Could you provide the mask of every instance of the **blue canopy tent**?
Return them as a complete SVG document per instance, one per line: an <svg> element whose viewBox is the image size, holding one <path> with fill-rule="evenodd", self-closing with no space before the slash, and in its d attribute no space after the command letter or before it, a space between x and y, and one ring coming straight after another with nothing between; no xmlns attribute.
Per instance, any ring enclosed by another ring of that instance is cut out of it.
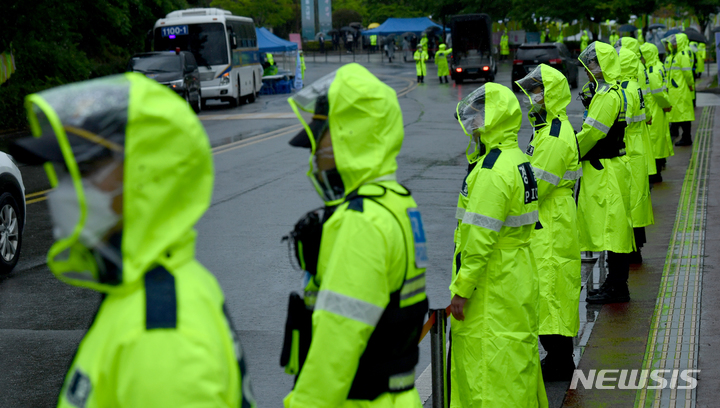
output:
<svg viewBox="0 0 720 408"><path fill-rule="evenodd" d="M377 27L369 30L362 31L361 35L379 35L402 34L408 32L415 33L418 37L424 31L430 27L436 28L442 31L443 27L435 23L427 17L420 17L418 18L388 18L384 23Z"/></svg>
<svg viewBox="0 0 720 408"><path fill-rule="evenodd" d="M295 51L298 47L296 43L282 39L276 36L264 27L256 28L257 41L260 53Z"/></svg>

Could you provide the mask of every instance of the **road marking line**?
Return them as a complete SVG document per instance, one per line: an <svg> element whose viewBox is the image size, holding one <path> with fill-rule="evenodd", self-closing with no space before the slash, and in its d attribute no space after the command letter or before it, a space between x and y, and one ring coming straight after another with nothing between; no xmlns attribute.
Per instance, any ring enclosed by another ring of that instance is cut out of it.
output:
<svg viewBox="0 0 720 408"><path fill-rule="evenodd" d="M47 193L53 189L49 189L45 190L28 194L24 197L27 199L42 195L46 194Z"/></svg>
<svg viewBox="0 0 720 408"><path fill-rule="evenodd" d="M262 140L268 140L277 136L278 133L285 134L288 132L299 131L303 126L300 124L296 124L279 129L259 135L250 138L244 139L231 143L218 146L212 149L213 154L215 155L226 151L233 150L238 147L250 145Z"/></svg>
<svg viewBox="0 0 720 408"><path fill-rule="evenodd" d="M291 129L286 128L282 129L288 131L271 136L262 138L263 139L252 141L252 142L239 145L231 147L227 149L222 150L212 153L215 155L229 151L241 148L258 143L268 140L287 135L298 131L300 128ZM251 139L246 139L249 140Z"/></svg>
<svg viewBox="0 0 720 408"><path fill-rule="evenodd" d="M38 198L37 198L26 201L26 205L27 205L39 202L46 200L47 200L47 196L43 196Z"/></svg>
<svg viewBox="0 0 720 408"><path fill-rule="evenodd" d="M242 120L265 119L295 119L296 115L292 112L284 112L280 113L263 113L241 114L227 114L209 115L199 116L200 121L209 120Z"/></svg>

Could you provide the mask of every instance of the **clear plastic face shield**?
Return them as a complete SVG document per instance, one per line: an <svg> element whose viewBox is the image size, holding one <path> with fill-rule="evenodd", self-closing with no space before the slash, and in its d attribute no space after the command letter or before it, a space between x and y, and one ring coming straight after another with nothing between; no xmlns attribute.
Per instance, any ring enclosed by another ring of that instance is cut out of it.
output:
<svg viewBox="0 0 720 408"><path fill-rule="evenodd" d="M602 70L599 63L595 46L595 43L591 43L579 56L578 59L585 68L587 72L589 72L591 77L590 79L595 82L596 87L599 81L602 81Z"/></svg>
<svg viewBox="0 0 720 408"><path fill-rule="evenodd" d="M119 245L109 244L110 237L121 232L123 212L123 186L125 133L130 84L123 76L90 81L59 87L28 96L26 100L26 107L32 132L35 151L45 162L44 166L53 190L46 195L53 224L53 234L56 240L48 254L48 267L62 280L81 281L83 286L92 287L99 283L119 283L120 276L107 277L105 263L98 260L99 255L122 271L122 258Z"/></svg>
<svg viewBox="0 0 720 408"><path fill-rule="evenodd" d="M544 86L542 78L542 71L541 66L538 66L534 69L523 78L515 82L527 97L524 101L525 106L528 108L530 114L541 112L544 108Z"/></svg>
<svg viewBox="0 0 720 408"><path fill-rule="evenodd" d="M319 195L328 206L340 204L345 196L345 188L341 177L335 165L334 155L329 127L329 105L328 94L330 87L336 76L336 70L308 86L287 100L301 123L309 141L311 152L309 160L309 169L307 174Z"/></svg>
<svg viewBox="0 0 720 408"><path fill-rule="evenodd" d="M484 153L485 148L481 141L481 136L485 129L485 87L484 85L474 91L458 103L456 110L456 117L466 135L471 139L466 150L466 156L469 163L476 162ZM472 154L470 152L473 142L475 143L475 148Z"/></svg>

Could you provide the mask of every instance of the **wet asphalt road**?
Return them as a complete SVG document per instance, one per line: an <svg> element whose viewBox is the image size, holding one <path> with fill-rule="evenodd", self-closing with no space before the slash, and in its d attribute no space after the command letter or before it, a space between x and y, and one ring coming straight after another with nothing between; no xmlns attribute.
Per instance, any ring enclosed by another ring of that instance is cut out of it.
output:
<svg viewBox="0 0 720 408"><path fill-rule="evenodd" d="M300 289L301 274L291 267L287 245L279 241L304 213L322 204L306 176L308 151L290 148L286 142L297 132L297 121L286 101L287 95L261 96L255 103L231 109L225 105L212 105L200 114L214 150L216 180L212 205L198 225L197 257L218 279L224 290L229 311L240 333L259 407L279 407L292 385L292 379L278 365L289 291ZM52 240L46 201L29 204L21 258L14 272L0 279L0 407L45 407L54 405L67 366L98 305L100 296L92 291L74 288L55 280L43 261ZM431 308L445 307L449 302L449 286L455 209L458 194L466 169L465 150L468 140L453 117L456 103L482 83L438 84L432 62L424 85L415 87L414 64L362 64L399 92L405 127L405 140L399 158L398 180L411 189L424 218L430 257L427 285ZM47 184L41 169L22 167L28 194L46 189ZM340 64L307 62L306 80L310 82L338 68ZM574 99L567 111L577 131L582 118L582 105ZM421 360L416 369L417 376L429 365L429 342L426 338L422 345ZM510 86L510 64L500 66L496 82ZM519 138L520 148L524 150L532 133L525 118Z"/></svg>

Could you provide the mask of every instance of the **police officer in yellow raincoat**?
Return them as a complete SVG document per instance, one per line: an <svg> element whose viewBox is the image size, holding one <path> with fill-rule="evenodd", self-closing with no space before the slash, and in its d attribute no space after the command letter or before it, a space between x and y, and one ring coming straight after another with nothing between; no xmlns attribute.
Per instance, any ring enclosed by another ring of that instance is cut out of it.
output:
<svg viewBox="0 0 720 408"><path fill-rule="evenodd" d="M508 59L509 55L509 37L506 30L505 29L501 37L500 44L500 59L503 60Z"/></svg>
<svg viewBox="0 0 720 408"><path fill-rule="evenodd" d="M685 50L688 40L685 34L677 33L664 39L668 53L665 62L665 69L667 76L668 95L673 104L673 108L670 112L670 133L673 138L679 136L679 130L682 129L682 138L676 142L674 146L688 146L692 144L691 131L691 124L695 119L693 103L694 79L692 73L692 63L689 55Z"/></svg>
<svg viewBox="0 0 720 408"><path fill-rule="evenodd" d="M658 57L658 49L652 42L646 42L641 47L643 60L649 79L649 95L646 95L646 100L651 99L655 102L649 105L653 108L652 117L652 122L648 126L654 153L656 169L656 175L650 177L650 181L654 183L662 182L661 170L664 166L667 157L673 156L674 152L671 138L669 132L669 124L667 118L667 114L672 108L672 104L668 98L665 77L664 68Z"/></svg>
<svg viewBox="0 0 720 408"><path fill-rule="evenodd" d="M588 303L608 303L629 301L627 282L629 271L629 254L634 248L634 239L632 227L630 190L631 176L629 159L626 155L624 138L626 106L618 80L621 74L620 62L614 47L601 42L594 42L578 57L596 91L588 105L588 114L577 136L581 155L583 174L578 193L578 218L580 245L582 251L608 251L608 276L600 291L588 294Z"/></svg>
<svg viewBox="0 0 720 408"><path fill-rule="evenodd" d="M440 83L443 83L443 78L446 84L448 80L449 71L447 57L451 52L452 54L452 49L446 49L446 44L439 44L439 50L436 52L434 61L438 68L438 76Z"/></svg>
<svg viewBox="0 0 720 408"><path fill-rule="evenodd" d="M589 35L587 30L583 30L583 33L581 37L580 51L582 52L588 46L590 39Z"/></svg>
<svg viewBox="0 0 720 408"><path fill-rule="evenodd" d="M548 354L542 363L543 379L547 381L570 380L575 369L573 357L573 339L579 331L579 302L581 286L581 265L576 208L573 192L576 181L582 176L582 171L575 133L567 117L566 108L572 100L568 82L562 72L542 63L517 84L528 97L530 121L535 132L526 151L538 184L539 225L533 232L531 246L540 278L540 342Z"/></svg>
<svg viewBox="0 0 720 408"><path fill-rule="evenodd" d="M102 292L103 300L70 365L58 398L58 407L178 407L182 406L255 407L241 349L229 319L224 312L224 295L214 276L194 259L196 232L193 227L210 205L213 186L213 168L210 144L202 125L185 101L167 88L135 72L57 87L26 97L31 130L36 137L18 141L13 148L14 157L30 163L55 162L55 167L45 166L54 189L47 196L56 241L48 251L48 267L57 278L69 284Z"/></svg>
<svg viewBox="0 0 720 408"><path fill-rule="evenodd" d="M609 44L614 45L620 38L620 37L615 30L612 30L608 40L609 40Z"/></svg>
<svg viewBox="0 0 720 408"><path fill-rule="evenodd" d="M706 44L701 42L697 44L696 63L696 68L695 70L696 78L700 78L705 70L706 48Z"/></svg>
<svg viewBox="0 0 720 408"><path fill-rule="evenodd" d="M516 97L508 87L488 82L458 103L456 114L463 130L470 139L467 151L469 170L461 189L456 212L455 249L453 268L451 312L451 408L547 407L548 403L541 374L538 344L538 315L539 279L530 247L530 238L538 220L537 201L537 184L528 159L518 147L517 136L522 120L521 111ZM475 150L469 154L474 140Z"/></svg>
<svg viewBox="0 0 720 408"><path fill-rule="evenodd" d="M416 63L417 81L419 83L424 83L424 77L427 71L426 62L429 57L426 48L419 47L414 54L414 59Z"/></svg>
<svg viewBox="0 0 720 408"><path fill-rule="evenodd" d="M420 214L410 192L396 181L397 157L403 141L402 115L395 91L358 64L348 64L312 84L288 100L303 124L304 130L291 141L291 145L311 148L309 176L325 204L324 213L311 212L298 223L293 233L300 265L306 272L305 295L299 306L300 315L309 310L305 323L295 327L289 318L284 363L288 372L298 374L293 391L284 399L284 406L291 408L345 407L418 408L422 405L414 383L420 333L428 307L425 289L425 269L427 265L427 247ZM312 121L306 122L301 111L313 113ZM309 335L309 349L303 349L303 342Z"/></svg>
<svg viewBox="0 0 720 408"><path fill-rule="evenodd" d="M650 166L655 171L654 155L646 123L647 118L645 104L645 98L642 91L638 85L638 70L644 76L644 69L640 68L640 59L626 46L618 45L616 48L621 66L621 74L620 81L621 91L627 103L625 138L627 156L630 160L632 176L631 189L631 198L632 218L636 249L632 254L630 262L636 264L642 263L641 249L646 241L645 226L654 224L654 216L652 207L648 169ZM636 44L636 40L629 37L624 37Z"/></svg>

